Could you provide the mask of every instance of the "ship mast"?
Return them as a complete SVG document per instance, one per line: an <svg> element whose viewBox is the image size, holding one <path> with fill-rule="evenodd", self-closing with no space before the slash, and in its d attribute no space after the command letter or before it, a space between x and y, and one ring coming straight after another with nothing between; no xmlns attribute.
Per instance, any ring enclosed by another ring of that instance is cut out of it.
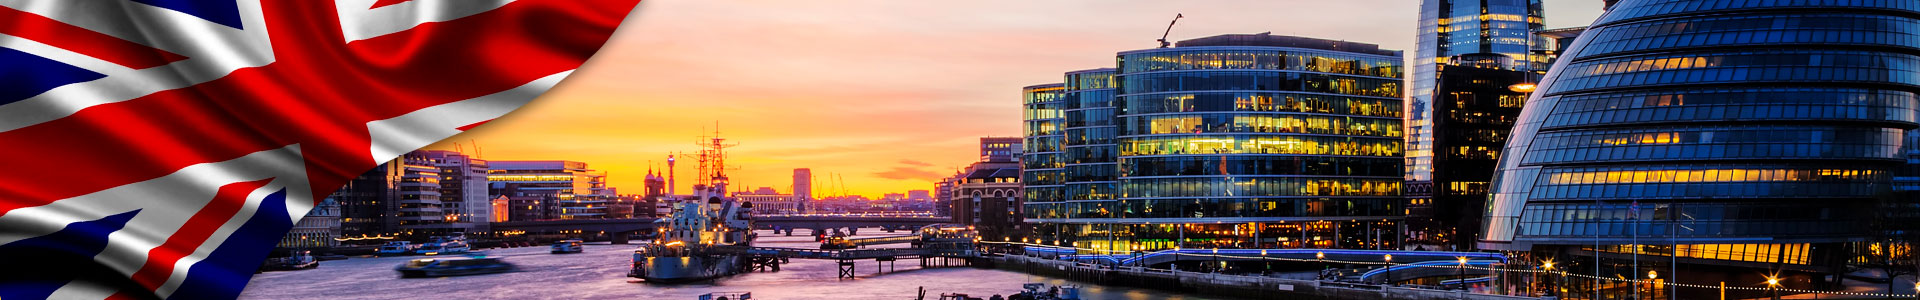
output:
<svg viewBox="0 0 1920 300"><path fill-rule="evenodd" d="M703 135L695 144L701 147L698 156L700 175L699 182L715 189L716 184L724 185L729 180L724 172L726 168L725 163L725 149L739 145L735 143L726 143L725 139L720 136L717 123L711 136Z"/></svg>

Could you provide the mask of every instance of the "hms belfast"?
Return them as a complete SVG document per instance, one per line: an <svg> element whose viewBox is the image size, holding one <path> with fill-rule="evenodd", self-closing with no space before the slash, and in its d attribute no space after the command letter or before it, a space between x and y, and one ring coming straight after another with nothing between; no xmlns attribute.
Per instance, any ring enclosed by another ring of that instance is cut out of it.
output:
<svg viewBox="0 0 1920 300"><path fill-rule="evenodd" d="M664 230L655 240L634 251L629 277L641 278L650 283L673 283L706 280L744 272L748 265L745 257L722 249L729 248L750 247L755 237L750 212L753 204L726 197L728 180L725 174L724 149L733 146L716 136L700 144L703 148L697 156L700 163L701 182L694 186L693 198L674 199L668 217L656 220Z"/></svg>

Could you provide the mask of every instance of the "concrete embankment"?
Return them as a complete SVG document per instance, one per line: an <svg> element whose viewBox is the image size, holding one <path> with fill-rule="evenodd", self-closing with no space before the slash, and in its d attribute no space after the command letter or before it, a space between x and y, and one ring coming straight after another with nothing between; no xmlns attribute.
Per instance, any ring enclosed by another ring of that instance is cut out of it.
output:
<svg viewBox="0 0 1920 300"><path fill-rule="evenodd" d="M1124 268L1114 270L1071 262L1041 259L1022 256L1004 256L987 259L995 268L1107 285L1117 285L1161 289L1190 293L1252 299L1290 299L1367 300L1377 299L1408 300L1467 299L1472 300L1536 300L1541 298L1464 293L1459 291L1449 291L1354 284L1257 276L1227 275L1222 274Z"/></svg>

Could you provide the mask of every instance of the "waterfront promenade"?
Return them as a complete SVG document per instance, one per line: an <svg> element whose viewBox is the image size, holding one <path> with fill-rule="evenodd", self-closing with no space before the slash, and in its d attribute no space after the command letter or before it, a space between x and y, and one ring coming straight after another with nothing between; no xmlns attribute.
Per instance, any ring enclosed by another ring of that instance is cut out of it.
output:
<svg viewBox="0 0 1920 300"><path fill-rule="evenodd" d="M1410 300L1421 299L1515 300L1552 299L1470 293L1459 290L1445 290L1338 282L1291 278L1296 276L1264 276L1193 272L1133 267L1108 268L1104 266L1015 255L994 257L995 266L1000 269L1020 271L1034 274L1061 277L1084 282L1098 282L1111 285L1144 286L1177 291L1249 299L1361 299Z"/></svg>

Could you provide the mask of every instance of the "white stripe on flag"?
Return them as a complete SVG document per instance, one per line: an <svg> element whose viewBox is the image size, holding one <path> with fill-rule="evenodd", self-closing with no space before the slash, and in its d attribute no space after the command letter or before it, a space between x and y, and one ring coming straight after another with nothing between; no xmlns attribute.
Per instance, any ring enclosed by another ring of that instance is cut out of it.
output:
<svg viewBox="0 0 1920 300"><path fill-rule="evenodd" d="M162 177L125 185L40 206L19 208L0 216L0 228L9 228L0 232L0 245L57 232L71 223L95 220L137 209L142 210L120 230L108 235L106 248L94 257L95 261L125 276L130 276L146 262L149 251L163 243L180 229L191 216L207 205L221 187L232 183L277 178L271 185L289 189L285 197L291 214L303 215L312 207L306 175L303 158L297 144L281 148L257 152L226 161L193 165ZM249 203L246 209L257 209L257 200ZM223 235L232 231L222 226ZM85 290L85 286L76 286L76 291ZM225 238L221 238L208 240L217 243Z"/></svg>
<svg viewBox="0 0 1920 300"><path fill-rule="evenodd" d="M370 156L374 161L385 161L460 133L459 127L494 119L509 113L534 99L573 72L569 70L549 75L512 89L476 98L425 108L398 117L367 123L371 139Z"/></svg>
<svg viewBox="0 0 1920 300"><path fill-rule="evenodd" d="M180 12L130 1L108 0L37 1L23 0L0 0L0 5L48 17L66 23L188 57L180 62L124 73L100 72L110 76L96 80L60 86L33 97L0 106L0 133L69 116L88 107L125 101L162 91L183 88L224 77L238 69L267 65L275 60L258 0L238 1L244 27L256 30L240 30L210 22Z"/></svg>
<svg viewBox="0 0 1920 300"><path fill-rule="evenodd" d="M413 0L369 10L379 0L336 0L336 9L340 18L345 40L351 42L404 31L426 23L448 21L489 11L513 2L515 0Z"/></svg>
<svg viewBox="0 0 1920 300"><path fill-rule="evenodd" d="M205 259L236 231L250 220L258 213L264 213L258 211L264 199L273 193L281 191L286 186L282 183L305 182L305 178L283 178L278 178L247 196L244 207L222 225L190 254L173 263L173 268L168 278L155 292L160 298L166 298L171 296L187 278L192 267ZM284 194L289 200L289 210L296 210L291 205L292 194L304 192L286 187ZM308 201L300 201L305 205L312 205ZM291 219L297 223L299 218ZM299 209L304 215L305 209Z"/></svg>

